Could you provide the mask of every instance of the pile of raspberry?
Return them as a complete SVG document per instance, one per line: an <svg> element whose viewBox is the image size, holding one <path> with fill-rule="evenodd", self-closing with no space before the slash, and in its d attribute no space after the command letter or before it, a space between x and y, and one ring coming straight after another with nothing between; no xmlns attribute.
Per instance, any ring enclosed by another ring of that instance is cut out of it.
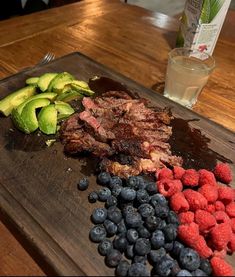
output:
<svg viewBox="0 0 235 277"><path fill-rule="evenodd" d="M235 190L230 186L232 181L232 174L228 164L222 163L218 163L212 172L205 169L197 171L193 169L185 169L176 166L172 170L167 168L162 169L156 172L157 182L157 186L160 193L169 199L171 209L177 213L179 217L180 223L178 230L178 238L187 245L197 251L201 257L210 259L211 264L213 271L213 275L218 276L234 276L233 267L224 260L227 253L232 254L235 250Z"/></svg>

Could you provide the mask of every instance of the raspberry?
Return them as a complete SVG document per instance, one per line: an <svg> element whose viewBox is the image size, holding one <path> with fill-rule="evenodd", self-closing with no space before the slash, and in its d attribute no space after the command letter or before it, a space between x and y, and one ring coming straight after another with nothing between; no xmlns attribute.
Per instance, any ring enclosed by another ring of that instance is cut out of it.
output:
<svg viewBox="0 0 235 277"><path fill-rule="evenodd" d="M229 223L230 225L230 219L227 214L223 211L216 211L214 214L214 216L216 220L217 224L225 223Z"/></svg>
<svg viewBox="0 0 235 277"><path fill-rule="evenodd" d="M173 170L174 178L175 179L181 179L185 172L185 169L181 168L183 167L178 166L174 166Z"/></svg>
<svg viewBox="0 0 235 277"><path fill-rule="evenodd" d="M230 265L224 260L218 257L213 257L211 260L211 264L213 271L213 275L216 276L234 276L234 274L232 266Z"/></svg>
<svg viewBox="0 0 235 277"><path fill-rule="evenodd" d="M230 202L235 200L234 194L235 195L234 191L231 187L221 186L220 188L219 186L218 193L218 200L220 200L225 204L231 203Z"/></svg>
<svg viewBox="0 0 235 277"><path fill-rule="evenodd" d="M213 204L208 204L205 210L210 213L213 214L216 210L215 209L215 205Z"/></svg>
<svg viewBox="0 0 235 277"><path fill-rule="evenodd" d="M213 246L216 250L220 250L225 249L229 241L230 241L232 232L231 229L230 225L227 223L221 223L213 228L210 233Z"/></svg>
<svg viewBox="0 0 235 277"><path fill-rule="evenodd" d="M194 245L196 241L197 241L200 235L199 234L199 225L193 222L192 223L185 225L180 225L178 228L178 237L185 243L189 246Z"/></svg>
<svg viewBox="0 0 235 277"><path fill-rule="evenodd" d="M228 244L228 247L231 253L233 253L235 250L235 234L233 233L232 232L231 238Z"/></svg>
<svg viewBox="0 0 235 277"><path fill-rule="evenodd" d="M156 174L157 180L168 179L173 179L173 174L172 170L171 170L168 168L163 168L159 170L156 172Z"/></svg>
<svg viewBox="0 0 235 277"><path fill-rule="evenodd" d="M200 256L200 257L205 258L209 258L213 253L211 249L212 248L209 248L203 236L200 235L191 247L196 251L197 251Z"/></svg>
<svg viewBox="0 0 235 277"><path fill-rule="evenodd" d="M215 204L215 210L218 211L225 211L225 207L223 203L220 201L216 201Z"/></svg>
<svg viewBox="0 0 235 277"><path fill-rule="evenodd" d="M225 249L218 251L219 250L215 250L213 254L213 257L218 257L224 259L226 257L227 253L227 249Z"/></svg>
<svg viewBox="0 0 235 277"><path fill-rule="evenodd" d="M196 211L198 209L206 209L207 205L207 200L203 195L196 191L190 190L192 189L186 189L188 190L183 191L183 193L185 197L189 204L190 210L192 211Z"/></svg>
<svg viewBox="0 0 235 277"><path fill-rule="evenodd" d="M215 226L216 222L216 221L213 215L212 216L209 212L202 210L197 210L195 213L195 221L199 226L199 228L200 232L204 233L210 231L211 228Z"/></svg>
<svg viewBox="0 0 235 277"><path fill-rule="evenodd" d="M233 232L235 233L235 218L233 218L230 220L230 224Z"/></svg>
<svg viewBox="0 0 235 277"><path fill-rule="evenodd" d="M193 187L198 185L199 177L199 175L197 171L193 169L189 169L187 170L186 170L184 174L181 179L181 180L183 184L183 185L188 186L189 186Z"/></svg>
<svg viewBox="0 0 235 277"><path fill-rule="evenodd" d="M183 186L180 180L163 179L157 182L157 186L159 190L160 193L166 197L170 197L176 193L182 191L183 187Z"/></svg>
<svg viewBox="0 0 235 277"><path fill-rule="evenodd" d="M202 169L198 171L199 175L199 180L198 185L201 186L205 185L206 184L211 185L215 185L217 184L216 181L215 177L213 173L207 170L203 169Z"/></svg>
<svg viewBox="0 0 235 277"><path fill-rule="evenodd" d="M226 212L229 216L230 217L235 217L235 203L233 202L232 202L226 206Z"/></svg>
<svg viewBox="0 0 235 277"><path fill-rule="evenodd" d="M184 212L189 210L189 204L186 199L183 193L181 192L179 192L175 194L170 198L170 205L173 211L178 212Z"/></svg>
<svg viewBox="0 0 235 277"><path fill-rule="evenodd" d="M228 184L232 181L232 175L231 170L228 164L224 163L221 163L217 164L214 170L214 174L217 180L223 183Z"/></svg>
<svg viewBox="0 0 235 277"><path fill-rule="evenodd" d="M201 188L199 188L198 192L199 192L206 198L209 203L213 203L217 200L218 196L218 190L217 186L213 186L209 184L204 184L206 185L201 186Z"/></svg>
<svg viewBox="0 0 235 277"><path fill-rule="evenodd" d="M178 215L179 217L180 224L189 224L193 222L194 220L194 213L190 211L186 212L183 212Z"/></svg>

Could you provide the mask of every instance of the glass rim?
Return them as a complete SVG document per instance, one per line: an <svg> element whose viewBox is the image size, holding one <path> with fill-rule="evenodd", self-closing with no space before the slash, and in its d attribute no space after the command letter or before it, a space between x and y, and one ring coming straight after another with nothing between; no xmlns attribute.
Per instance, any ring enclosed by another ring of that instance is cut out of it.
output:
<svg viewBox="0 0 235 277"><path fill-rule="evenodd" d="M216 65L215 60L210 54L203 52L198 51L200 50L193 49L186 47L178 47L180 48L175 48L171 50L168 54L168 58L174 63L176 64L178 62L174 61L173 56L172 54L178 51L186 51L203 55L207 58L203 59L201 59L197 57L193 56L193 57L197 59L197 60L208 61L212 64L206 64L208 68L206 69L191 68L181 65L179 65L179 66L187 69L193 71L205 71L210 72L214 69ZM187 55L183 55L183 53L182 52L182 56L185 56ZM180 56L179 54L178 56Z"/></svg>

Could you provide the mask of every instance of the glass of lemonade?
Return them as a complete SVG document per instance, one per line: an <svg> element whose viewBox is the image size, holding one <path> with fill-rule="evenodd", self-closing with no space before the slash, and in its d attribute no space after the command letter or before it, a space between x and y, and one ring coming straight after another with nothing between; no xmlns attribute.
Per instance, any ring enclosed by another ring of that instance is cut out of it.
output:
<svg viewBox="0 0 235 277"><path fill-rule="evenodd" d="M206 84L208 80L210 74L213 70L215 66L215 60L209 55L205 53L187 48L174 48L169 54L165 85L164 96L184 106L191 108L195 104L200 93L203 88Z"/></svg>

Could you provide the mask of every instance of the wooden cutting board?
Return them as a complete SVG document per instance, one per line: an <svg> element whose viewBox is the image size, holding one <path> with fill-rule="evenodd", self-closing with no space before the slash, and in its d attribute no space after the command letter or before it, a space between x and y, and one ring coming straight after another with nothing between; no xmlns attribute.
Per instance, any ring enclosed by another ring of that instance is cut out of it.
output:
<svg viewBox="0 0 235 277"><path fill-rule="evenodd" d="M98 254L96 244L90 242L88 236L91 226L90 215L95 206L102 206L102 204L89 204L87 198L89 193L97 188L94 174L95 164L92 158L78 158L66 157L63 152L63 147L58 140L51 148L46 146L45 142L48 138L38 133L25 135L15 129L10 119L2 117L0 123L0 204L1 212L30 243L38 253L52 268L59 275L113 275L113 270L105 266L103 257ZM169 107L176 118L173 121L173 135L170 141L173 153L182 155L187 168L191 167L212 169L218 160L230 163L235 178L235 134L228 130L206 119L123 76L79 53L73 53L43 66L36 67L30 70L15 75L0 81L0 98L15 90L24 86L26 78L30 76L38 76L46 72L60 72L67 71L73 74L79 79L86 81L95 76L106 77L90 83L91 87L99 92L111 89L129 89L150 100L152 105L163 107ZM91 184L87 191L81 192L77 190L77 183L83 176L88 176Z"/></svg>

